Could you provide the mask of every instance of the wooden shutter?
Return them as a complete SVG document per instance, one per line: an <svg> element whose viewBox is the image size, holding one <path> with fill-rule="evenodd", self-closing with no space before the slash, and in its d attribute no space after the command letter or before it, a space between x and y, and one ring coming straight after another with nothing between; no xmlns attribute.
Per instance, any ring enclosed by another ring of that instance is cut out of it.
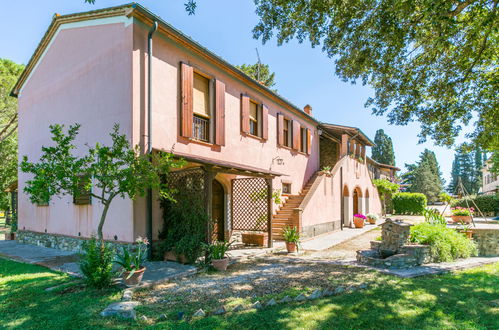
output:
<svg viewBox="0 0 499 330"><path fill-rule="evenodd" d="M284 117L282 114L278 113L277 116L277 141L279 146L283 146L284 144Z"/></svg>
<svg viewBox="0 0 499 330"><path fill-rule="evenodd" d="M181 63L181 93L182 97L181 112L181 136L191 138L192 136L193 110L193 68L185 63Z"/></svg>
<svg viewBox="0 0 499 330"><path fill-rule="evenodd" d="M300 135L301 131L300 129L301 127L299 122L295 120L293 120L292 123L292 138L293 136L292 143L292 148L296 150L300 150L301 142L300 144L301 140Z"/></svg>
<svg viewBox="0 0 499 330"><path fill-rule="evenodd" d="M215 80L215 144L225 146L225 84L219 80Z"/></svg>
<svg viewBox="0 0 499 330"><path fill-rule="evenodd" d="M311 130L309 129L307 129L307 154L311 155Z"/></svg>
<svg viewBox="0 0 499 330"><path fill-rule="evenodd" d="M250 100L248 96L243 94L241 96L241 132L249 134L250 130L249 119L250 104Z"/></svg>
<svg viewBox="0 0 499 330"><path fill-rule="evenodd" d="M85 189L85 187L91 182L90 178L82 176L79 176L78 188L73 197L73 203L77 205L86 205L91 204L91 189Z"/></svg>
<svg viewBox="0 0 499 330"><path fill-rule="evenodd" d="M261 115L262 120L261 124L262 130L262 136L261 134L262 139L267 140L268 140L268 108L266 105L262 104L262 108Z"/></svg>

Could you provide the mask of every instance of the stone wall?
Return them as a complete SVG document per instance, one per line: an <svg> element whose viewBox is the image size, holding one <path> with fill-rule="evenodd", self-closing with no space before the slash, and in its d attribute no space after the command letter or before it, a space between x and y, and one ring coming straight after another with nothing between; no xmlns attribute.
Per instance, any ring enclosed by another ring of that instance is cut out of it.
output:
<svg viewBox="0 0 499 330"><path fill-rule="evenodd" d="M400 247L405 245L410 235L410 230L411 224L400 221L392 220L388 218L382 225L381 223L382 231L382 239L381 244L379 248L380 252L384 251L388 254L395 254L399 252Z"/></svg>
<svg viewBox="0 0 499 330"><path fill-rule="evenodd" d="M19 230L16 234L16 238L18 242L25 244L30 244L40 246L68 251L77 252L81 252L81 247L83 242L89 239L54 234L40 233L29 231L23 230ZM106 243L110 244L116 248L120 248L125 245L129 245L132 246L133 244L116 241L111 242L106 240Z"/></svg>
<svg viewBox="0 0 499 330"><path fill-rule="evenodd" d="M479 256L499 256L499 228L495 229L489 229L473 228L473 239L475 240L479 252Z"/></svg>
<svg viewBox="0 0 499 330"><path fill-rule="evenodd" d="M326 233L336 231L341 229L341 220L337 220L335 221L329 222L303 227L302 230L301 237L304 238L308 238L312 237Z"/></svg>

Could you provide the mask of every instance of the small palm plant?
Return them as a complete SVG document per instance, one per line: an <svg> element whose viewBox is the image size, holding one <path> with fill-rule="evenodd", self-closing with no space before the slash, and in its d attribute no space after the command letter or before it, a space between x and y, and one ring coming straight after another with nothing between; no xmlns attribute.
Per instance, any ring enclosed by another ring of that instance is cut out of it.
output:
<svg viewBox="0 0 499 330"><path fill-rule="evenodd" d="M297 251L299 248L300 238L300 234L297 228L298 227L294 227L286 226L288 227L284 228L282 234L284 239L286 243L286 246L288 253L292 253Z"/></svg>
<svg viewBox="0 0 499 330"><path fill-rule="evenodd" d="M147 239L139 237L136 241L136 246L132 248L128 247L123 247L121 252L116 255L114 262L122 267L122 271L121 274L126 284L130 285L134 285L139 284L141 280L146 267L143 265L147 259L147 246L149 243Z"/></svg>
<svg viewBox="0 0 499 330"><path fill-rule="evenodd" d="M222 241L217 241L207 246L208 255L211 260L213 267L220 271L225 271L227 268L229 260L227 256L227 252L232 244L232 242Z"/></svg>

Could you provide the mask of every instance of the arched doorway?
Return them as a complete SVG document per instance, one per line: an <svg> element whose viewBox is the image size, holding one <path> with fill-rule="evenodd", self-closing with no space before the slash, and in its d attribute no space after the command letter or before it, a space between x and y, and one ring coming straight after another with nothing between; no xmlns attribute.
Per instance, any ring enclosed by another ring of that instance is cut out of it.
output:
<svg viewBox="0 0 499 330"><path fill-rule="evenodd" d="M349 207L348 203L349 199L349 191L347 186L345 185L342 190L341 207L341 212L342 222L343 226L350 226Z"/></svg>
<svg viewBox="0 0 499 330"><path fill-rule="evenodd" d="M362 196L361 190L358 187L354 189L353 194L353 215L358 214L362 212L361 209L362 205L360 203Z"/></svg>
<svg viewBox="0 0 499 330"><path fill-rule="evenodd" d="M212 210L213 230L212 239L222 241L226 238L224 236L225 212L225 193L222 184L216 179L212 181Z"/></svg>
<svg viewBox="0 0 499 330"><path fill-rule="evenodd" d="M365 213L368 214L370 212L369 207L369 192L367 188L366 187L365 196Z"/></svg>

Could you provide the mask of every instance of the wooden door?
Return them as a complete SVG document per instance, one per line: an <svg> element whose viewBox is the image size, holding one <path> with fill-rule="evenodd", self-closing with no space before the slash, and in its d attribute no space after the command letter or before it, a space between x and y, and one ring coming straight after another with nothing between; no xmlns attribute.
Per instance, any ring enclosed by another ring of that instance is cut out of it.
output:
<svg viewBox="0 0 499 330"><path fill-rule="evenodd" d="M353 213L354 215L359 213L359 195L357 189L355 189L353 193Z"/></svg>
<svg viewBox="0 0 499 330"><path fill-rule="evenodd" d="M213 180L212 187L212 210L213 230L212 239L222 241L224 240L225 219L224 204L224 190L222 185L217 180Z"/></svg>

